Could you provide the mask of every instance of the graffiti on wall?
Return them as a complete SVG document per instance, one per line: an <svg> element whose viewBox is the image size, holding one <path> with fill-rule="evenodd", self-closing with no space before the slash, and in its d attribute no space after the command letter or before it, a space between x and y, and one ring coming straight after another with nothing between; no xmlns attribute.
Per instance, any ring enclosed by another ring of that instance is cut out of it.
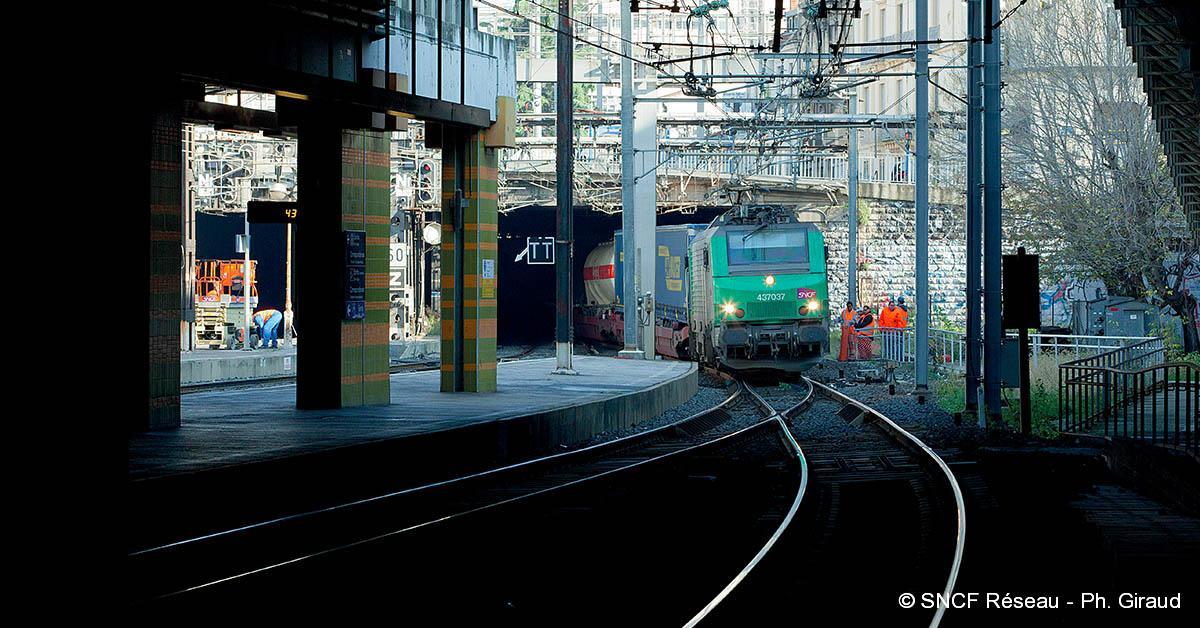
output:
<svg viewBox="0 0 1200 628"><path fill-rule="evenodd" d="M1041 318L1043 326L1071 327L1073 312L1071 303L1094 301L1104 298L1106 292L1104 282L1096 280L1082 281L1071 278L1066 278L1052 284L1041 291Z"/></svg>

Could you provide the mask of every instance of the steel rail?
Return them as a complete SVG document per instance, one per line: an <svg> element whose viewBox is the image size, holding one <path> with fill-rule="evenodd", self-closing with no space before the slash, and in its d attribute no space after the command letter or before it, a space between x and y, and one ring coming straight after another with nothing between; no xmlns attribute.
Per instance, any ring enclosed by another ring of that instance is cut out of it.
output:
<svg viewBox="0 0 1200 628"><path fill-rule="evenodd" d="M839 402L854 406L871 417L903 447L915 450L931 459L945 476L953 492L957 511L957 529L955 550L946 584L942 594L946 600L950 599L960 570L964 547L966 531L966 515L965 504L962 492L953 473L941 457L924 443L891 419L874 409L828 386L805 377L806 381L816 389ZM946 608L939 604L930 624L930 628L939 626Z"/></svg>
<svg viewBox="0 0 1200 628"><path fill-rule="evenodd" d="M489 502L477 507L423 521L419 523L317 551L262 567L162 595L160 599L173 597L235 580L350 548L465 517L529 499L617 474L623 473L737 439L748 437L753 431L765 429L769 425L775 425L787 433L786 425L776 416L772 417L727 434L624 465L501 500ZM793 515L800 502L798 498L788 516ZM722 406L738 395L736 393L718 405Z"/></svg>
<svg viewBox="0 0 1200 628"><path fill-rule="evenodd" d="M653 429L570 451L562 452L470 474L355 500L335 505L283 516L134 551L129 553L129 557L139 556L244 532L266 528L323 514L327 514L381 501L495 476L504 473L567 461L573 458L582 458L586 455L606 454L630 447L648 444L661 437L678 436L679 432L732 405L740 396L745 387L739 384L723 401L716 405L669 424Z"/></svg>
<svg viewBox="0 0 1200 628"><path fill-rule="evenodd" d="M803 407L807 407L813 399L814 390L810 383L809 391L804 399L782 412L776 411L752 387L747 387L753 399L773 413L767 421L773 420L780 428L787 444L800 465L800 484L792 504L784 518L774 532L755 555L739 573L711 600L685 624L685 628L693 628L702 621L729 596L762 561L790 525L799 509L807 489L809 476L806 458L803 451L787 426L783 419Z"/></svg>

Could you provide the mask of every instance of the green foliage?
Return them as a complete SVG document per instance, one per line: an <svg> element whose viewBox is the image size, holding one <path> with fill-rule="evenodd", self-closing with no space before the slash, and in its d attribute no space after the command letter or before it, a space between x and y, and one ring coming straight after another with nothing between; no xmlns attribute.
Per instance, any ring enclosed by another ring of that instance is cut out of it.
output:
<svg viewBox="0 0 1200 628"><path fill-rule="evenodd" d="M1030 377L1031 393L1030 397L1032 434L1036 437L1050 439L1058 437L1058 397L1057 368L1050 360L1041 362L1037 368L1031 367ZM965 406L965 390L963 377L955 377L931 381L939 407L948 412L953 413L962 411ZM1002 410L1002 418L1012 431L1020 431L1020 398L1017 390L1006 390L1003 394L1008 403Z"/></svg>
<svg viewBox="0 0 1200 628"><path fill-rule="evenodd" d="M958 376L953 378L937 379L932 382L937 402L940 408L949 413L961 412L965 406L965 391L964 380Z"/></svg>
<svg viewBox="0 0 1200 628"><path fill-rule="evenodd" d="M857 218L860 227L870 223L872 213L869 205L866 201L859 199L857 208L858 212Z"/></svg>
<svg viewBox="0 0 1200 628"><path fill-rule="evenodd" d="M1058 397L1056 384L1052 389L1043 382L1031 382L1031 394L1030 398L1031 412L1031 426L1033 435L1040 438L1052 439L1058 437ZM1020 413L1019 400L1016 391L1012 391L1008 406L1003 407L1002 416L1007 425L1014 430L1020 430Z"/></svg>
<svg viewBox="0 0 1200 628"><path fill-rule="evenodd" d="M945 310L935 303L931 304L931 328L961 333L965 333L965 325L957 323L947 314ZM911 311L915 313L915 307Z"/></svg>
<svg viewBox="0 0 1200 628"><path fill-rule="evenodd" d="M1052 360L1042 360L1037 367L1030 365L1030 388L1031 424L1033 436L1044 438L1056 438L1059 433L1057 429L1059 404L1058 389L1058 367ZM1009 403L1002 411L1002 416L1006 423L1015 430L1020 430L1020 404L1019 391L1010 388L1005 395Z"/></svg>
<svg viewBox="0 0 1200 628"><path fill-rule="evenodd" d="M595 105L595 92L596 88L594 84L577 84L573 86L573 106L575 111L593 109Z"/></svg>
<svg viewBox="0 0 1200 628"><path fill-rule="evenodd" d="M1171 323L1175 320L1174 316L1166 319L1165 325L1159 321L1151 321L1149 334L1163 338L1163 346L1166 350L1166 359L1169 361L1176 361L1185 355L1183 349L1182 339L1177 332L1176 326Z"/></svg>
<svg viewBox="0 0 1200 628"><path fill-rule="evenodd" d="M531 86L527 83L518 83L517 88L516 111L519 113L527 113L532 112L534 100L534 92Z"/></svg>

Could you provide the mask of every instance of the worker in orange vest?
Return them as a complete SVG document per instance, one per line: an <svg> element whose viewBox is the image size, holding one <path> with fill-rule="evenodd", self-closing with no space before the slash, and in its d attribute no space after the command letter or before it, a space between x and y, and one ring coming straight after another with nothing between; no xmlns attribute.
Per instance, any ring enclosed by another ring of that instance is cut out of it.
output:
<svg viewBox="0 0 1200 628"><path fill-rule="evenodd" d="M869 306L864 306L861 311L854 326L857 337L857 357L860 359L871 359L872 355L872 343L874 336L876 324L876 320L874 314Z"/></svg>
<svg viewBox="0 0 1200 628"><path fill-rule="evenodd" d="M884 348L884 358L889 360L898 361L902 360L903 330L907 324L908 312L889 299L887 306L880 311L879 322Z"/></svg>
<svg viewBox="0 0 1200 628"><path fill-rule="evenodd" d="M283 314L277 310L270 308L257 311L252 318L254 324L258 329L258 334L262 342L262 346L266 348L269 342L271 348L278 348L277 331L280 324L283 320Z"/></svg>
<svg viewBox="0 0 1200 628"><path fill-rule="evenodd" d="M889 300L886 307L880 312L879 319L879 326L883 328L896 329L904 329L907 325L908 312L902 308L897 306L895 302ZM901 297L901 303L903 298Z"/></svg>
<svg viewBox="0 0 1200 628"><path fill-rule="evenodd" d="M841 325L842 337L840 345L839 357L839 361L846 361L848 358L849 349L851 338L854 333L854 323L858 313L855 310L853 301L847 301L846 307L841 314Z"/></svg>

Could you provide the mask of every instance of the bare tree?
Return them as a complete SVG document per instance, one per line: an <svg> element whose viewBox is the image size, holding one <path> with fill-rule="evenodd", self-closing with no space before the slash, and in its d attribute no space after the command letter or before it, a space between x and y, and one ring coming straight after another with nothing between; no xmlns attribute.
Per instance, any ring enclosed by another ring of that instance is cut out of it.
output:
<svg viewBox="0 0 1200 628"><path fill-rule="evenodd" d="M1006 229L1011 237L1038 245L1048 275L1103 279L1111 293L1142 297L1161 306L1169 306L1183 318L1185 352L1200 349L1194 322L1196 297L1183 289L1184 278L1197 264L1197 238L1188 233L1185 215L1167 170L1166 161L1116 12L1108 0L1058 0L1025 7L1005 23L1005 111Z"/></svg>

